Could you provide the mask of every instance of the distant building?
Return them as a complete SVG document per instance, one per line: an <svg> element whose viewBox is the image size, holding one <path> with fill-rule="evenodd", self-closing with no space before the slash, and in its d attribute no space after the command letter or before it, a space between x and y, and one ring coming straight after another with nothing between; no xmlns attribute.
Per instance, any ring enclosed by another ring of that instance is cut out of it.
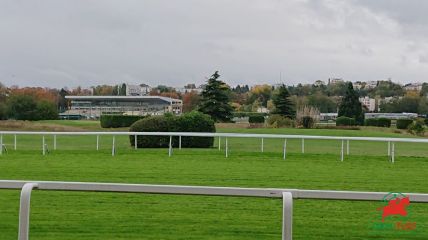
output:
<svg viewBox="0 0 428 240"><path fill-rule="evenodd" d="M364 106L368 109L369 112L374 112L376 109L376 99L370 98L366 96L367 97L360 97L359 100L362 104Z"/></svg>
<svg viewBox="0 0 428 240"><path fill-rule="evenodd" d="M365 119L378 118L385 118L394 120L401 119L413 119L418 117L418 114L416 113L365 113Z"/></svg>
<svg viewBox="0 0 428 240"><path fill-rule="evenodd" d="M365 85L365 89L372 89L377 87L378 83L378 81L367 81Z"/></svg>
<svg viewBox="0 0 428 240"><path fill-rule="evenodd" d="M338 117L338 113L320 113L320 121L336 121L337 117Z"/></svg>
<svg viewBox="0 0 428 240"><path fill-rule="evenodd" d="M268 109L265 107L258 107L257 110L258 113L269 113L270 112L269 109Z"/></svg>
<svg viewBox="0 0 428 240"><path fill-rule="evenodd" d="M364 88L365 84L365 83L359 81L351 83L353 84L353 88L355 89L359 89L357 90Z"/></svg>
<svg viewBox="0 0 428 240"><path fill-rule="evenodd" d="M142 96L149 95L150 91L151 91L151 87L146 84L134 85L130 84L126 84L126 96Z"/></svg>
<svg viewBox="0 0 428 240"><path fill-rule="evenodd" d="M66 99L70 100L70 104L69 108L66 112L66 114L77 115L77 114L89 119L99 118L103 114L139 115L143 116L148 115L162 115L165 113L181 114L182 110L182 100L159 96L65 96Z"/></svg>
<svg viewBox="0 0 428 240"><path fill-rule="evenodd" d="M344 79L340 78L333 78L329 79L329 84L330 84L334 85L339 83L343 83L345 82Z"/></svg>
<svg viewBox="0 0 428 240"><path fill-rule="evenodd" d="M182 88L177 88L176 90L181 93L183 94L191 92L195 92L200 93L202 92L204 87L205 87L205 85L201 85L198 87L197 88L195 84L188 84L186 85Z"/></svg>
<svg viewBox="0 0 428 240"><path fill-rule="evenodd" d="M404 85L404 89L407 91L413 91L420 92L422 89L422 85L423 87L422 83L412 83Z"/></svg>

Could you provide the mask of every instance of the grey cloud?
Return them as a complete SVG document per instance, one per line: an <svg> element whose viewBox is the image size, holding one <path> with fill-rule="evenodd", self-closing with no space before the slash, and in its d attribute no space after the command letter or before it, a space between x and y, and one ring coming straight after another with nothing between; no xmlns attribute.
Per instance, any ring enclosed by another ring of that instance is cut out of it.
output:
<svg viewBox="0 0 428 240"><path fill-rule="evenodd" d="M181 86L189 82L202 83L214 70L219 70L225 80L231 84L277 83L281 72L286 83L291 84L336 76L351 80L367 80L390 77L403 82L424 79L428 71L420 57L427 51L423 12L428 6L422 1L393 1L289 0L285 1L277 0L187 0L177 1L155 0L132 1L106 0L91 1L81 0L52 0L38 1L4 0L0 2L0 81L7 84L52 86L56 87L84 85L111 84L123 82L173 85Z"/></svg>

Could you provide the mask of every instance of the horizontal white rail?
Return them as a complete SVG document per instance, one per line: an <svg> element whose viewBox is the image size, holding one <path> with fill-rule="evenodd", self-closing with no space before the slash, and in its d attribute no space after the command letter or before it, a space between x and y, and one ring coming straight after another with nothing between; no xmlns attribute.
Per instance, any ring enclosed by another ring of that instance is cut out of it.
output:
<svg viewBox="0 0 428 240"><path fill-rule="evenodd" d="M364 141L398 142L428 143L428 138L398 138L376 137L358 137L336 136L323 136L301 135L270 134L258 134L236 133L222 133L200 132L38 132L16 131L0 131L0 135L101 135L118 136L122 135L127 136L171 136L206 137L214 137L249 138L267 138L290 139L308 139L331 140L341 140Z"/></svg>
<svg viewBox="0 0 428 240"><path fill-rule="evenodd" d="M22 189L20 203L18 240L29 240L30 212L30 203L31 193L33 189L46 190L69 191L112 192L140 193L163 194L207 195L216 196L231 196L254 197L282 198L283 202L283 211L282 240L292 240L292 226L293 198L308 199L362 200L371 200L375 201L382 200L384 196L388 194L387 192L366 192L344 191L311 190L289 189L273 189L251 188L217 187L187 186L163 185L131 184L105 183L62 182L40 181L30 181L0 180L0 189ZM416 193L403 193L409 197L411 202L415 202L428 203L428 194Z"/></svg>
<svg viewBox="0 0 428 240"><path fill-rule="evenodd" d="M235 196L252 197L282 198L282 192L289 192L293 194L293 198L298 199L318 199L341 200L364 200L371 201L380 200L389 192L373 192L351 191L317 190L286 189L266 188L248 188L226 187L194 186L166 185L136 184L106 183L69 182L43 181L29 181L7 180L0 180L0 189L21 189L27 183L36 183L39 190L75 191L115 192L141 193L191 195ZM411 202L424 202L428 203L428 194L422 193L402 193L410 197Z"/></svg>

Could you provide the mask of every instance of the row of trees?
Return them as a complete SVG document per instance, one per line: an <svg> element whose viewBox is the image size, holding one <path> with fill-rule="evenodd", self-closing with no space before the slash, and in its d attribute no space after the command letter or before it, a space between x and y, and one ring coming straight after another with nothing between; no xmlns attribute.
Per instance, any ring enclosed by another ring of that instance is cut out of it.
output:
<svg viewBox="0 0 428 240"><path fill-rule="evenodd" d="M231 121L233 108L230 104L230 99L228 94L229 88L226 84L218 79L220 76L216 71L208 81L208 83L201 95L201 100L198 109L200 111L211 116L215 121ZM353 85L350 82L346 84L346 90L339 106L338 115L340 117L342 116L354 119L358 125L364 125L364 114L361 102L360 104L358 93L353 89ZM272 113L291 119L295 117L296 104L291 100L289 91L285 85L281 85L278 89L274 89L272 96L273 109ZM308 127L313 120L311 116L299 116L301 122ZM263 97L263 92L268 92L268 87L260 87L258 90ZM320 111L313 107L318 112Z"/></svg>

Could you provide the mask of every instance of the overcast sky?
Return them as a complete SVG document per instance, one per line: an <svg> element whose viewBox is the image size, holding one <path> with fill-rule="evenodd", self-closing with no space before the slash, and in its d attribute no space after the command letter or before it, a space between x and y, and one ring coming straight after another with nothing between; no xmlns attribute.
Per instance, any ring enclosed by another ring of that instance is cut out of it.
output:
<svg viewBox="0 0 428 240"><path fill-rule="evenodd" d="M309 83L319 79L326 80L332 77L338 77L353 81L385 79L390 77L394 81L403 83L428 81L428 1L424 0L192 0L68 0L0 0L0 81L7 85L63 87L89 86L101 84L132 83L146 83L153 86L160 84L182 86L187 83L202 83L217 69L229 85L245 84L280 83L280 73L285 84Z"/></svg>

